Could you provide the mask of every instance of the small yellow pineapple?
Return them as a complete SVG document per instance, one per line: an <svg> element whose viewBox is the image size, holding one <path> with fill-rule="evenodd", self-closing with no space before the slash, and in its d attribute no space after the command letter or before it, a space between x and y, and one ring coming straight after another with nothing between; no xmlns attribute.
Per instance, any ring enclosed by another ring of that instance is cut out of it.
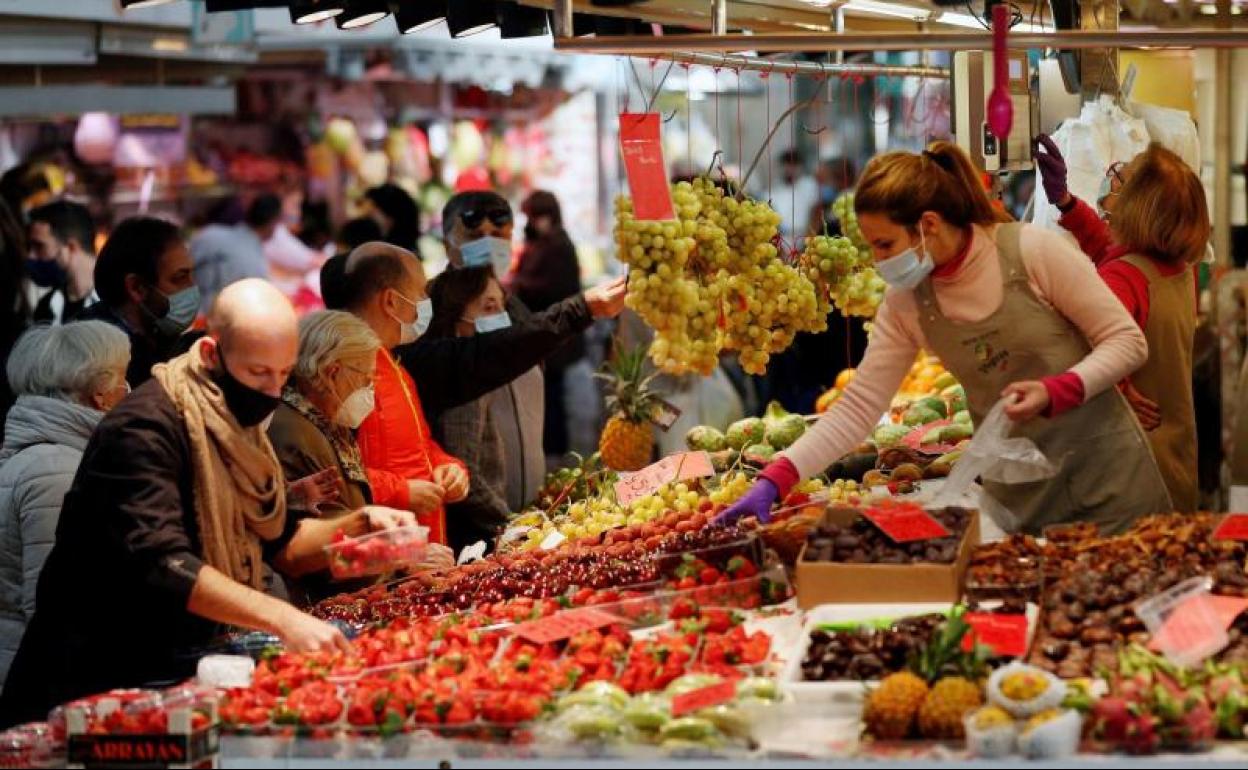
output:
<svg viewBox="0 0 1248 770"><path fill-rule="evenodd" d="M614 471L637 471L650 463L654 447L654 438L650 420L658 401L657 396L649 388L656 374L645 375L645 350L641 346L631 350L621 351L614 360L604 364L604 371L596 375L607 383L606 404L610 417L600 437L599 450L604 465Z"/></svg>
<svg viewBox="0 0 1248 770"><path fill-rule="evenodd" d="M917 715L929 692L927 684L919 677L907 670L887 676L867 699L863 715L863 720L869 733L877 739L886 740L899 740L909 737Z"/></svg>
<svg viewBox="0 0 1248 770"><path fill-rule="evenodd" d="M966 714L983 705L983 694L980 686L963 677L955 676L942 678L935 684L927 695L919 711L919 728L923 737L930 739L960 739L965 736L963 720Z"/></svg>

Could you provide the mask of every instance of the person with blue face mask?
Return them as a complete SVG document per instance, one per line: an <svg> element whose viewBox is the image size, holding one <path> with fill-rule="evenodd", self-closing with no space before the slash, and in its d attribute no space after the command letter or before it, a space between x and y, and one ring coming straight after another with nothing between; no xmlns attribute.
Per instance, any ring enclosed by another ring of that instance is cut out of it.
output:
<svg viewBox="0 0 1248 770"><path fill-rule="evenodd" d="M154 365L165 362L186 351L202 333L188 332L199 314L200 294L195 284L193 262L179 227L165 220L151 217L134 217L121 222L110 235L96 260L94 278L100 302L82 312L79 319L106 321L124 330L131 340L132 353L127 379L135 389L148 380Z"/></svg>
<svg viewBox="0 0 1248 770"><path fill-rule="evenodd" d="M502 439L491 408L494 399L503 395L501 390L486 394L466 404L443 410L430 418L435 436L448 452L464 461L472 480L469 494L463 501L447 506L450 545L457 551L480 540L491 545L508 520L511 511L505 498L507 460ZM434 321L426 335L431 339L465 339L511 328L504 290L491 271L469 270L446 271L431 282L429 290L434 309Z"/></svg>
<svg viewBox="0 0 1248 770"><path fill-rule="evenodd" d="M1084 257L1055 232L1014 222L988 198L980 176L964 152L951 142L937 142L920 154L896 151L872 159L858 183L854 202L859 225L874 254L876 268L890 287L879 309L866 355L843 398L794 444L768 466L746 496L719 516L722 523L750 515L767 522L773 502L784 499L797 481L819 473L859 445L881 418L920 349L935 353L963 386L970 414L977 425L1002 400L1014 436L1029 438L1058 468L1055 478L1017 486L984 481L984 491L1014 516L1017 530L1038 535L1049 525L1089 521L1109 533L1121 532L1140 516L1172 511L1171 499L1144 432L1115 384L1144 364L1149 353L1144 334Z"/></svg>

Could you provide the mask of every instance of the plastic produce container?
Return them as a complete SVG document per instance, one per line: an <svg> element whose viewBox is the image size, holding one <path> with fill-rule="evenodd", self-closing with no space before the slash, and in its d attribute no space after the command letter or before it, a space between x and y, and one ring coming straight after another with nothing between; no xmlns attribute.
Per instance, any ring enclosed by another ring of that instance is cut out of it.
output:
<svg viewBox="0 0 1248 770"><path fill-rule="evenodd" d="M426 557L428 546L428 528L420 525L412 525L371 533L360 537L340 539L324 547L329 556L331 574L337 579L347 579L381 574L422 562Z"/></svg>

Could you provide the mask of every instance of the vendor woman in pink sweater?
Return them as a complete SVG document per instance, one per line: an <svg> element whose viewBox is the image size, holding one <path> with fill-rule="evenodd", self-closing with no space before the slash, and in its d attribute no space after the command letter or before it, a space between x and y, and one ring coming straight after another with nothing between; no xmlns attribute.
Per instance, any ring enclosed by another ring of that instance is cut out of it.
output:
<svg viewBox="0 0 1248 770"><path fill-rule="evenodd" d="M1110 167L1098 203L1103 216L1069 193L1065 164L1056 145L1049 137L1040 135L1035 155L1046 194L1062 213L1059 223L1074 235L1104 281L1144 332L1150 349L1147 363L1120 385L1146 431L1176 511L1194 512L1198 505L1196 421L1191 377L1197 309L1197 280L1192 266L1203 256L1212 230L1202 181L1178 155L1154 142L1128 164Z"/></svg>
<svg viewBox="0 0 1248 770"><path fill-rule="evenodd" d="M1019 485L985 484L985 490L1017 517L1021 531L1038 534L1048 525L1091 521L1110 534L1125 530L1139 516L1171 510L1169 496L1145 436L1115 384L1144 364L1148 353L1144 334L1096 273L1091 262L1054 232L1013 222L993 208L967 156L953 144L939 141L921 154L894 152L872 159L859 182L854 200L859 224L874 253L877 268L890 287L878 312L867 353L845 395L795 444L768 466L748 494L719 517L727 521L749 514L765 521L775 499L782 499L799 479L815 475L857 446L881 418L920 348L936 353L965 387L970 411L979 423L999 399L1007 399L1006 414L1017 423L1014 435L1029 437L1058 468L1056 478Z"/></svg>

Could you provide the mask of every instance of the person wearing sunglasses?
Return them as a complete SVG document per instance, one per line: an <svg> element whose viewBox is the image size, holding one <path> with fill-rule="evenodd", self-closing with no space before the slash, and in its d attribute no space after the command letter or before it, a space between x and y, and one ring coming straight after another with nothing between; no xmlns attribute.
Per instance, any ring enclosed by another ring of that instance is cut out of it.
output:
<svg viewBox="0 0 1248 770"><path fill-rule="evenodd" d="M597 319L615 318L622 312L626 293L626 278L619 277L567 298L535 314L512 293L507 296L504 308L507 328L473 336L438 340L425 338L400 353L400 359L421 387L427 413L435 420L442 411L498 389L491 401L492 416L502 437L507 459L506 499L512 511L521 509L539 490L545 475L544 423L545 411L545 384L542 363L574 341ZM456 195L444 206L442 224L450 268L487 270L501 280L511 269L514 217L509 203L495 192L473 191ZM469 370L476 373L472 388L464 389L448 371L463 377Z"/></svg>
<svg viewBox="0 0 1248 770"><path fill-rule="evenodd" d="M1097 266L1097 271L1145 333L1150 353L1145 366L1119 385L1147 434L1177 511L1196 511L1198 498L1196 422L1192 378L1199 287L1195 265L1206 255L1211 229L1208 207L1200 177L1176 154L1155 142L1128 163L1116 163L1107 168L1095 211L1067 190L1065 163L1055 143L1047 135L1037 137L1035 155L1045 193L1063 214L1059 223L1076 237L1081 248Z"/></svg>

